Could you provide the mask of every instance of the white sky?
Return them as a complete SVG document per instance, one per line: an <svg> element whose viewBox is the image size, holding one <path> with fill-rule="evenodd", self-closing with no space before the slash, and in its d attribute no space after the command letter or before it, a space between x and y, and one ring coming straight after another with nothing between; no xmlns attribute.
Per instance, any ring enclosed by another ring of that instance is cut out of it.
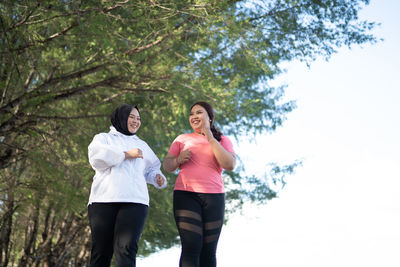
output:
<svg viewBox="0 0 400 267"><path fill-rule="evenodd" d="M286 98L297 100L298 108L290 114L282 127L272 134L258 137L255 143L241 142L236 150L244 160L248 170L262 173L266 163L273 161L288 163L300 158L304 158L304 163L293 176L288 177L286 186L281 192L279 197L262 206L246 205L242 214L235 214L222 231L217 254L218 266L241 267L246 266L299 267L400 267L400 86L400 0L372 0L370 5L361 13L362 18L383 23L375 33L386 40L374 45L366 45L362 48L342 49L328 61L319 60L312 63L310 70L303 64L295 63L288 65L288 73L281 77L282 82L287 83ZM138 260L138 267L178 266L180 248L176 247Z"/></svg>

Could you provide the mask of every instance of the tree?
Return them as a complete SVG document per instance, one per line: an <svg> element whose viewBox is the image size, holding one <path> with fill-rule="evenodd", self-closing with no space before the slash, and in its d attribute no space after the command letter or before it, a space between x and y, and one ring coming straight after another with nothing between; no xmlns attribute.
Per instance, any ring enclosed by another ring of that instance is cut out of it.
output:
<svg viewBox="0 0 400 267"><path fill-rule="evenodd" d="M369 0L328 0L212 1L113 1L109 0L99 1L15 1L7 0L0 3L1 19L0 60L0 202L0 265L28 266L84 265L88 258L89 236L86 214L86 202L93 173L87 162L87 146L95 133L107 130L109 123L108 115L120 102L139 104L143 123L139 134L162 159L172 141L180 132L191 130L186 120L190 105L197 100L206 100L216 107L216 120L223 133L235 136L273 131L282 124L287 113L295 107L295 102L282 102L284 87L271 87L269 82L282 72L281 62L297 59L309 62L319 56L329 57L339 46L374 42L375 38L369 32L376 24L358 20L358 12ZM151 200L150 216L140 246L143 255L177 244L177 235L171 213L171 201L169 193L175 177L171 174L169 189L160 193L150 188ZM270 178L279 180L294 169L295 163L287 166L273 166L271 177L246 177L242 172L226 173L227 199L240 206L246 200L262 202L277 195L268 183Z"/></svg>

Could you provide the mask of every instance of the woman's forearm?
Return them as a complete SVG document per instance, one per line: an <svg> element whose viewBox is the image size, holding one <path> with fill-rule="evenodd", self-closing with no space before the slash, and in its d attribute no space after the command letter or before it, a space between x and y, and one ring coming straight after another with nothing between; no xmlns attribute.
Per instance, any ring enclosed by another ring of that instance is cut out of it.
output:
<svg viewBox="0 0 400 267"><path fill-rule="evenodd" d="M178 162L177 161L177 157L176 157L172 155L168 154L164 159L163 163L163 167L165 171L170 172L174 172L179 166Z"/></svg>
<svg viewBox="0 0 400 267"><path fill-rule="evenodd" d="M216 139L213 138L209 140L209 144L210 143L215 156L220 166L225 169L229 171L231 171L235 168L236 162L236 158L234 154L226 150Z"/></svg>

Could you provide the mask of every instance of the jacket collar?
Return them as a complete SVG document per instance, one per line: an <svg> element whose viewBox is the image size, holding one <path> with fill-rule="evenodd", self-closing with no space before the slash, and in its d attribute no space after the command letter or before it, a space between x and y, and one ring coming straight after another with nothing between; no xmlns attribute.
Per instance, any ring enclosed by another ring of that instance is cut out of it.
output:
<svg viewBox="0 0 400 267"><path fill-rule="evenodd" d="M110 126L110 129L109 133L116 136L120 136L128 138L140 139L139 138L136 134L131 136L125 135L117 131L115 127L114 126Z"/></svg>

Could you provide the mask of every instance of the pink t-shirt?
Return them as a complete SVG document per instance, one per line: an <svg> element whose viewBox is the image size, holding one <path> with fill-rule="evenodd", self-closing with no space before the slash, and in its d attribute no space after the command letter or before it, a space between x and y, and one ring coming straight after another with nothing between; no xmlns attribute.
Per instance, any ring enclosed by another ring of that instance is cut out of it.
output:
<svg viewBox="0 0 400 267"><path fill-rule="evenodd" d="M178 136L173 142L168 152L169 153L175 156L179 155L181 151L189 149L191 153L191 159L185 163L180 165L180 169L178 177L176 181L174 190L181 190L202 193L224 193L224 186L221 174L223 169L218 163L215 157L210 144L207 140L205 136L195 133L188 134L183 134ZM233 146L229 138L225 136L221 136L220 144L228 151L234 153Z"/></svg>

